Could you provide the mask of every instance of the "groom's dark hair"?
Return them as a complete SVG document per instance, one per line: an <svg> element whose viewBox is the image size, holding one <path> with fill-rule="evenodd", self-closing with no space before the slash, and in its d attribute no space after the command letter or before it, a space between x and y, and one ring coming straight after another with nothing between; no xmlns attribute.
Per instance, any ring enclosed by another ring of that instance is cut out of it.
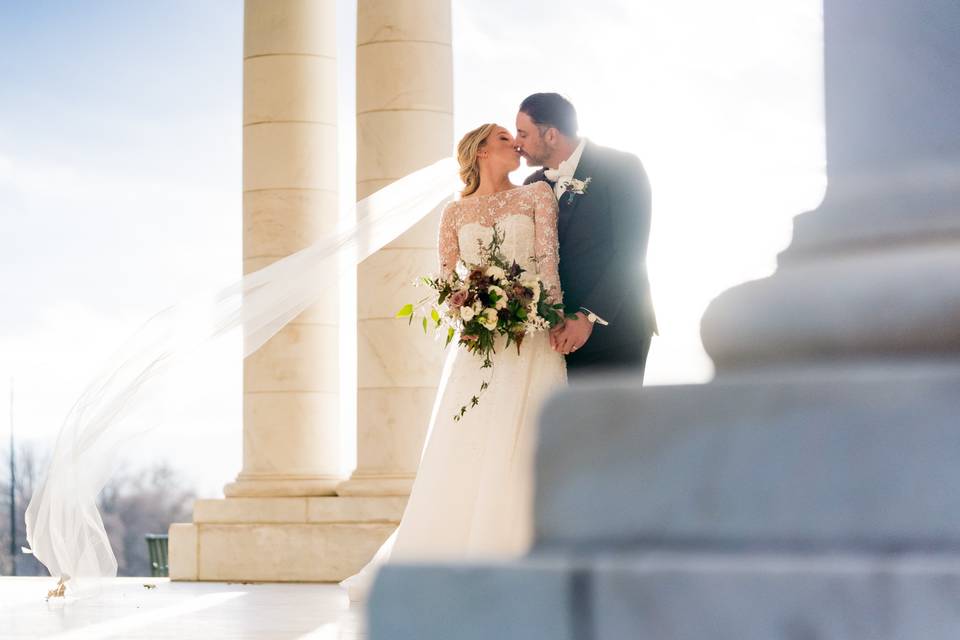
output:
<svg viewBox="0 0 960 640"><path fill-rule="evenodd" d="M528 115L541 130L541 135L546 127L554 127L567 137L576 137L578 129L576 110L571 102L559 94L555 93L535 93L524 99L520 106L519 111Z"/></svg>

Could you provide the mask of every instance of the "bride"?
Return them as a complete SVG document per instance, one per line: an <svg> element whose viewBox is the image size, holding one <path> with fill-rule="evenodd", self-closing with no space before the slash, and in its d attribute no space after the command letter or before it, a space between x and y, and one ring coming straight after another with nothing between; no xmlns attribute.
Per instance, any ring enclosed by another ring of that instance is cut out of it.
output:
<svg viewBox="0 0 960 640"><path fill-rule="evenodd" d="M527 336L520 351L498 344L491 379L479 405L468 411L458 422L452 419L457 410L480 386L480 359L462 349L452 348L445 363L418 472L400 525L361 572L343 581L352 601L364 600L382 563L430 560L451 561L521 555L529 548L532 534L533 462L537 413L548 392L567 381L564 357L552 349L547 331ZM563 302L558 273L557 202L552 188L545 181L515 187L507 175L519 167L521 156L513 137L504 127L488 123L466 134L458 145L457 154L464 188L460 199L448 203L441 214L439 233L439 267L444 277L456 268L459 262L479 264L478 246L490 243L495 227L504 235L502 254L531 273L538 273L552 302Z"/></svg>

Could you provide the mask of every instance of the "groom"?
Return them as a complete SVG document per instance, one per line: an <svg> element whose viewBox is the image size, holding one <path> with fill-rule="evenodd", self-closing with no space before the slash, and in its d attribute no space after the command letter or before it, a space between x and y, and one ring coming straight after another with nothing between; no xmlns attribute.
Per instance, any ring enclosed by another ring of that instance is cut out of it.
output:
<svg viewBox="0 0 960 640"><path fill-rule="evenodd" d="M530 166L543 166L524 182L547 181L558 197L559 272L567 315L566 323L551 332L551 347L565 355L571 378L599 372L630 372L642 377L652 336L658 334L646 270L646 254L650 225L650 186L642 165L635 155L599 146L578 136L577 113L569 101L556 93L536 93L523 100L516 119L518 149Z"/></svg>

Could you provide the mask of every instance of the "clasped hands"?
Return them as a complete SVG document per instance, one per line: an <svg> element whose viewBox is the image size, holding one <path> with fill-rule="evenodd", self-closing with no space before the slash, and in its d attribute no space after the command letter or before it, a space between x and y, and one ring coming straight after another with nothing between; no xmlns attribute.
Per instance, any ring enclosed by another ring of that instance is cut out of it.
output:
<svg viewBox="0 0 960 640"><path fill-rule="evenodd" d="M565 318L564 322L551 329L549 335L551 348L563 355L567 355L583 346L589 338L592 333L594 326L583 313L576 313ZM461 342L469 342L477 340L477 336L465 335L460 338Z"/></svg>
<svg viewBox="0 0 960 640"><path fill-rule="evenodd" d="M550 343L552 348L563 355L567 355L583 346L589 338L593 329L593 325L583 313L576 313L566 317L564 322L550 330Z"/></svg>

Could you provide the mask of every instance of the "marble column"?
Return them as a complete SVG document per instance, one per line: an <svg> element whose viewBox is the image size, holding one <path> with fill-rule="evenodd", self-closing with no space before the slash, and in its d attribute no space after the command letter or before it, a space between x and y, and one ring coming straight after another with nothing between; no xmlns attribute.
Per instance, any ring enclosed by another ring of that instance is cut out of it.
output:
<svg viewBox="0 0 960 640"><path fill-rule="evenodd" d="M357 571L392 530L403 508L402 500L339 498L334 493L340 481L340 428L338 410L338 328L335 310L316 307L304 312L244 362L244 465L236 481L225 487L226 499L195 501L192 524L173 524L170 529L170 576L176 580L338 581ZM246 0L244 31L243 166L244 272L253 271L307 246L337 224L336 33L335 0Z"/></svg>
<svg viewBox="0 0 960 640"><path fill-rule="evenodd" d="M337 225L336 39L335 0L247 0L245 7L243 150L244 273L256 270L307 246ZM338 361L338 326L336 313L319 306L305 311L244 362L244 466L236 481L224 488L227 496L267 496L332 495L339 480Z"/></svg>
<svg viewBox="0 0 960 640"><path fill-rule="evenodd" d="M396 310L424 294L409 284L419 275L436 271L438 216L428 216L395 241L363 262L358 269L358 402L357 467L351 478L336 489L339 495L409 495L419 460L444 355L438 343L395 319ZM401 177L452 153L452 89L451 10L449 0L359 0L357 52L357 198L363 198Z"/></svg>
<svg viewBox="0 0 960 640"><path fill-rule="evenodd" d="M955 638L960 618L960 465L960 166L960 5L950 0L824 0L825 81L828 187L821 206L796 218L794 237L772 277L735 287L712 302L701 323L705 346L717 365L718 377L708 385L643 388L629 377L595 380L555 396L543 411L537 463L534 549L528 557L506 565L385 567L370 597L370 638L594 638L766 639L771 638ZM445 612L443 620L409 614L417 602Z"/></svg>

